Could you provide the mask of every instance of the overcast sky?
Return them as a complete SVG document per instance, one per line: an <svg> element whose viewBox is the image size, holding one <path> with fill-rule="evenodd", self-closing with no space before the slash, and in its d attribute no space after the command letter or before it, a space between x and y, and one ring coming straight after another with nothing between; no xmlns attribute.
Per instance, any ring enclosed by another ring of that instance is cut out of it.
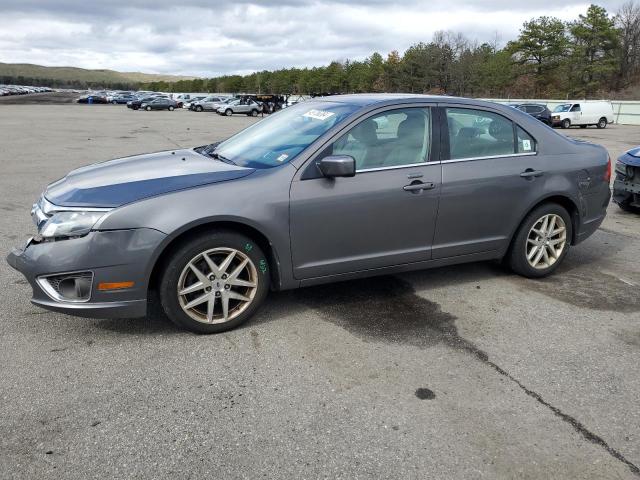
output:
<svg viewBox="0 0 640 480"><path fill-rule="evenodd" d="M117 0L109 1L87 0L0 0L0 62L68 66L204 76L208 77L229 73L248 73L256 70L325 65L332 60L363 59L376 50L384 55L395 49L402 52L413 43L430 40L434 30L450 30L462 32L472 40L493 41L497 35L501 43L514 38L525 20L542 15L548 15L570 20L585 12L590 2L567 0L556 2L545 0L354 0L348 1L274 0L260 1L238 0ZM623 1L607 0L596 2L614 13Z"/></svg>

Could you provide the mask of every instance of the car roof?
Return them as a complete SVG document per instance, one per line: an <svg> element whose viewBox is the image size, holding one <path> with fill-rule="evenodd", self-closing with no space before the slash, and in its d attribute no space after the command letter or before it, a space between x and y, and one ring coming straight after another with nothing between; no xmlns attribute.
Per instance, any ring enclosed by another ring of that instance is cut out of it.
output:
<svg viewBox="0 0 640 480"><path fill-rule="evenodd" d="M504 106L493 102L460 97L437 95L408 94L388 93L368 93L366 94L357 94L335 95L320 97L314 97L309 101L321 101L328 102L343 103L360 106L369 106L377 104L383 105L388 104L392 105L398 103L425 102L442 102L499 108Z"/></svg>

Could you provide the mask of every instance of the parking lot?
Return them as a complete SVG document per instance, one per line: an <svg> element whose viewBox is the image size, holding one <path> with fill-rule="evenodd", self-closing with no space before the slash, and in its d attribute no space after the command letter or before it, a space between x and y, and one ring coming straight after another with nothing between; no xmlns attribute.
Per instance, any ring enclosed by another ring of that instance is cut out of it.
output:
<svg viewBox="0 0 640 480"><path fill-rule="evenodd" d="M640 218L611 205L601 230L571 251L556 274L544 280L523 279L492 263L478 263L271 294L263 311L240 329L218 335L200 336L178 330L154 307L145 319L96 320L76 318L39 309L29 304L30 288L21 275L0 261L0 325L0 478L203 478L363 478L637 478L640 474ZM181 111L137 112L113 105L0 105L0 253L3 257L35 231L28 212L45 186L75 167L120 156L207 143L227 137L257 119ZM640 127L613 125L606 129L572 129L563 133L606 145L613 159L640 141Z"/></svg>

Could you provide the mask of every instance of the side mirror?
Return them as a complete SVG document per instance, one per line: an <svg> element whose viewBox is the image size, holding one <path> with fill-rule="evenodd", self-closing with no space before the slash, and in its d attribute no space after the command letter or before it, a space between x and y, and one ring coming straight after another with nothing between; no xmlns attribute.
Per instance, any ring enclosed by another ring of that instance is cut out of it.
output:
<svg viewBox="0 0 640 480"><path fill-rule="evenodd" d="M323 158L317 162L317 166L323 176L328 178L341 177L354 177L356 172L355 165L355 159L348 155L331 155Z"/></svg>

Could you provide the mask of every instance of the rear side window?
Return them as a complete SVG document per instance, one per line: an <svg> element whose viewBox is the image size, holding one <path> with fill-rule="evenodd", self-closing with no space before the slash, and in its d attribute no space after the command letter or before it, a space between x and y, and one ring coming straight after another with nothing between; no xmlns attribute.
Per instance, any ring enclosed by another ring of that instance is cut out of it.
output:
<svg viewBox="0 0 640 480"><path fill-rule="evenodd" d="M450 159L461 159L479 157L507 155L516 153L516 148L514 138L513 123L501 115L486 111L462 108L447 108L446 112L449 135Z"/></svg>
<svg viewBox="0 0 640 480"><path fill-rule="evenodd" d="M536 147L535 140L525 131L521 127L517 126L516 130L517 134L517 153L532 153L536 151Z"/></svg>

